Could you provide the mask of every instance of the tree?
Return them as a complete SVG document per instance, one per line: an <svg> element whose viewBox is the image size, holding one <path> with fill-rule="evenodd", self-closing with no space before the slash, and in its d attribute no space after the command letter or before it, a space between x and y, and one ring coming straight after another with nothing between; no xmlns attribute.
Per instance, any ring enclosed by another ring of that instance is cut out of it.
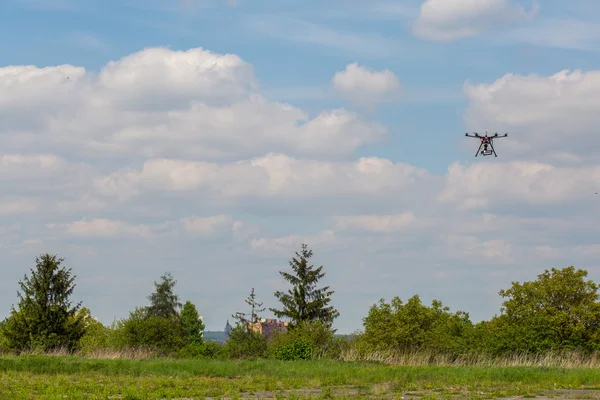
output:
<svg viewBox="0 0 600 400"><path fill-rule="evenodd" d="M205 327L194 304L187 300L183 307L180 315L183 330L185 338L188 344L199 344L203 343L203 334Z"/></svg>
<svg viewBox="0 0 600 400"><path fill-rule="evenodd" d="M600 349L600 305L597 286L593 281L584 279L588 272L571 266L560 270L554 268L539 275L537 280L523 283L513 282L512 288L498 292L505 299L502 310L503 314L498 318L498 322L505 326L504 336L505 351L517 351L540 352L548 350L568 350L577 348L589 351Z"/></svg>
<svg viewBox="0 0 600 400"><path fill-rule="evenodd" d="M239 323L245 326L248 326L248 323L255 323L259 321L258 313L263 312L266 308L259 308L264 304L261 302L257 302L255 293L252 287L249 297L244 300L251 308L251 313L249 314L240 312L236 312L236 314L232 315L233 318L239 321ZM247 315L251 315L249 319L246 318Z"/></svg>
<svg viewBox="0 0 600 400"><path fill-rule="evenodd" d="M4 333L11 349L21 350L34 348L44 351L59 347L65 347L71 350L75 348L85 329L83 314L78 317L77 312L81 306L81 302L73 306L69 299L75 288L75 276L71 276L71 270L60 266L65 259L47 253L36 257L36 270L30 269L31 277L25 276L19 284L23 293L17 292L19 298L18 311L12 306L11 315L6 321Z"/></svg>
<svg viewBox="0 0 600 400"><path fill-rule="evenodd" d="M329 285L318 290L316 287L318 281L326 275L322 271L323 265L315 269L313 265L309 265L308 261L313 254L312 250L308 250L306 244L302 244L302 249L301 253L295 252L296 256L289 263L292 269L295 274L280 271L280 273L286 281L292 284L293 288L286 293L279 291L275 292L275 297L283 304L283 310L269 309L279 318L286 317L291 320L292 328L304 320L310 322L318 320L330 327L335 319L339 316L339 312L333 307L328 305L331 300L331 295L335 292L329 290Z"/></svg>
<svg viewBox="0 0 600 400"><path fill-rule="evenodd" d="M155 292L148 297L152 304L146 309L148 316L163 317L161 318L177 317L179 314L177 310L183 306L179 301L179 297L174 293L173 289L176 283L171 274L172 273L167 273L160 277L162 281L160 283L154 282L155 288Z"/></svg>
<svg viewBox="0 0 600 400"><path fill-rule="evenodd" d="M430 307L424 305L418 295L414 295L404 304L399 297L395 297L387 304L382 298L379 303L371 307L367 316L363 320L365 330L359 341L369 350L384 350L393 349L403 351L428 350L436 352L457 355L466 351L468 338L472 335L473 327L467 313L460 311L451 314L449 307L444 305L438 300L433 300Z"/></svg>
<svg viewBox="0 0 600 400"><path fill-rule="evenodd" d="M129 316L126 320L121 321L120 325L122 330L122 340L125 347L134 348L143 348L157 352L161 355L166 355L174 353L186 345L185 336L181 322L179 318L154 316L147 314L147 310L136 308Z"/></svg>

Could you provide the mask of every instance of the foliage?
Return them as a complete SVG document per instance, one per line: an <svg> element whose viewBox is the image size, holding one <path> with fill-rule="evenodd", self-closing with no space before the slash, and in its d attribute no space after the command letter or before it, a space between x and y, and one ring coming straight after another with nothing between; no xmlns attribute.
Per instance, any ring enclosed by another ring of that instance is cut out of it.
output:
<svg viewBox="0 0 600 400"><path fill-rule="evenodd" d="M203 337L202 335L205 328L204 324L194 304L187 300L183 307L180 315L183 332L186 343L195 345L203 343Z"/></svg>
<svg viewBox="0 0 600 400"><path fill-rule="evenodd" d="M148 297L151 303L147 310L149 316L152 316L166 318L178 316L178 309L182 306L177 295L173 291L176 282L170 273L165 273L161 278L161 283L154 282L155 287L155 291Z"/></svg>
<svg viewBox="0 0 600 400"><path fill-rule="evenodd" d="M127 347L132 348L141 348L153 350L161 354L170 354L175 352L184 346L185 342L182 327L179 319L173 317L167 318L152 316L145 318L136 318L133 316L124 322L124 332L127 339Z"/></svg>
<svg viewBox="0 0 600 400"><path fill-rule="evenodd" d="M79 341L78 348L82 354L88 354L96 350L110 347L109 342L110 329L104 326L103 324L92 317L89 309L84 307L79 311L78 315L82 320L85 328L85 332Z"/></svg>
<svg viewBox="0 0 600 400"><path fill-rule="evenodd" d="M343 348L346 344L345 338L336 338L326 322L318 321L304 321L300 323L292 330L278 332L269 340L268 345L269 353L270 357L278 358L281 348L293 348L298 343L308 343L311 349L312 357L325 358L338 358Z"/></svg>
<svg viewBox="0 0 600 400"><path fill-rule="evenodd" d="M252 358L265 356L267 351L267 341L261 334L248 329L246 325L239 323L234 327L232 329L231 334L227 340L225 347L227 353L230 358Z"/></svg>
<svg viewBox="0 0 600 400"><path fill-rule="evenodd" d="M502 325L501 334L502 351L514 351L538 353L549 351L581 349L588 352L600 349L600 303L598 299L598 286L591 280L586 281L587 272L571 266L560 270L554 268L539 275L537 280L523 283L513 282L512 288L498 292L505 299L502 309L503 313L495 323Z"/></svg>
<svg viewBox="0 0 600 400"><path fill-rule="evenodd" d="M331 300L331 295L335 292L329 290L329 286L319 289L316 288L317 282L326 275L322 271L323 265L315 269L313 265L309 265L308 261L313 254L312 250L308 250L306 244L302 244L302 248L301 253L295 252L296 256L289 263L294 273L293 275L287 272L280 271L281 276L287 281L292 284L293 288L286 293L279 291L275 292L275 297L283 304L283 310L269 309L279 318L285 317L290 319L292 328L297 325L302 321L309 321L320 320L331 326L334 320L339 316L339 312L333 307L328 305Z"/></svg>
<svg viewBox="0 0 600 400"><path fill-rule="evenodd" d="M586 357L591 360L600 352L600 302L597 285L587 278L587 272L574 267L546 270L533 281L521 283L513 282L511 288L498 292L504 300L501 313L488 320L473 324L464 311L453 312L436 299L427 307L416 294L404 303L397 295L387 304L383 298L371 307L363 321L364 331L351 340L336 337L332 325L339 312L329 305L333 292L327 287L317 289L318 281L324 276L323 267L316 268L308 263L313 253L303 243L302 250L290 263L293 273L279 272L294 287L286 293L276 291L275 295L283 305L283 310L270 309L278 316L291 319L290 329L265 336L250 329L249 322L259 322L263 303L257 301L254 287L246 300L250 313L236 313L237 324L231 331L224 345L203 340L204 325L194 304L188 301L182 306L173 290L176 282L170 273L163 275L150 296L150 306L136 307L127 318L106 326L93 318L89 309L69 301L75 287L75 277L62 266L63 259L54 255L44 254L36 258L36 268L20 282L18 309L12 307L10 316L0 323L0 353L53 352L68 351L91 357L99 357L112 351L136 356L151 355L169 355L181 358L248 358L267 357L283 360L301 360L323 358L381 361L389 363L467 363L498 362L493 360L527 360L531 363L548 363L561 357L565 364L577 364Z"/></svg>
<svg viewBox="0 0 600 400"><path fill-rule="evenodd" d="M227 358L227 354L225 346L215 342L205 341L206 342L189 344L184 347L177 352L177 358L193 359L200 358L216 359L220 359Z"/></svg>
<svg viewBox="0 0 600 400"><path fill-rule="evenodd" d="M381 299L378 305L373 305L364 321L365 332L360 339L360 343L367 350L393 349L403 351L413 351L427 349L439 352L460 353L466 346L468 336L473 327L466 313L459 311L455 313L450 313L448 308L439 301L433 299L431 307L424 306L417 294L404 303L399 297L394 297L389 304Z"/></svg>
<svg viewBox="0 0 600 400"><path fill-rule="evenodd" d="M311 343L306 339L298 338L292 342L285 344L278 348L276 355L277 359L286 361L307 360L311 359L313 354L313 347Z"/></svg>
<svg viewBox="0 0 600 400"><path fill-rule="evenodd" d="M10 344L7 338L4 333L4 330L7 324L7 319L0 321L0 355L4 353L8 353L10 350Z"/></svg>
<svg viewBox="0 0 600 400"><path fill-rule="evenodd" d="M71 276L71 270L60 266L65 259L47 253L36 257L36 270L30 269L31 277L24 276L23 280L18 282L24 294L17 292L19 298L18 309L12 308L10 317L6 320L3 331L3 335L8 343L9 348L19 351L27 349L36 349L40 351L45 351L60 347L65 347L73 351L84 332L84 324L81 318L76 317L76 312L80 309L81 303L74 305L68 299L73 293L75 276Z"/></svg>

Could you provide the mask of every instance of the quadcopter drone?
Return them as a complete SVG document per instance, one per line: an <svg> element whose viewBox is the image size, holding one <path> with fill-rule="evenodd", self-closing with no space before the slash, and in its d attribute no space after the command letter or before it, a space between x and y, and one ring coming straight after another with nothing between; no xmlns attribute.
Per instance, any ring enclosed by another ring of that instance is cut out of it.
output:
<svg viewBox="0 0 600 400"><path fill-rule="evenodd" d="M474 135L470 135L466 132L465 136L475 138L479 138L481 142L479 147L475 155L476 158L480 154L483 156L488 156L494 154L495 158L497 155L493 146L493 139L507 137L508 134L500 135L497 133L489 137L486 129L485 136L480 136L477 132L473 132Z"/></svg>

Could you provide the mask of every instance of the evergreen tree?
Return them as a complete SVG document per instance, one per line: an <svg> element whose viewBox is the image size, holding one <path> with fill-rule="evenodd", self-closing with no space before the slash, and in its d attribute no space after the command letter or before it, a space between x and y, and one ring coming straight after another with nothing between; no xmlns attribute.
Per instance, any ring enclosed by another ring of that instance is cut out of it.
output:
<svg viewBox="0 0 600 400"><path fill-rule="evenodd" d="M19 283L23 293L17 292L19 298L18 311L12 306L11 315L6 321L4 329L4 334L11 348L18 350L33 348L44 351L63 346L70 350L74 349L84 332L84 319L76 315L81 306L81 302L73 306L69 299L75 288L75 276L71 276L71 270L60 266L65 259L47 253L36 257L36 270L30 269L31 277L26 276Z"/></svg>
<svg viewBox="0 0 600 400"><path fill-rule="evenodd" d="M176 317L179 315L178 310L182 305L179 301L179 297L174 293L173 289L176 283L171 274L172 273L167 273L160 277L162 281L160 283L154 282L155 288L155 292L148 297L151 302L151 304L146 310L148 316L152 317L152 316L165 318Z"/></svg>
<svg viewBox="0 0 600 400"><path fill-rule="evenodd" d="M282 277L294 287L286 293L279 291L275 292L275 297L283 304L283 310L269 309L279 318L286 317L291 320L292 328L302 322L320 321L331 327L335 318L339 317L339 312L333 307L328 305L331 300L331 295L335 292L329 290L329 286L319 289L316 288L317 282L326 275L322 271L323 265L315 269L313 265L309 265L308 261L312 255L312 250L308 250L306 244L302 244L302 249L301 253L295 252L297 258L293 258L289 263L293 270L294 274L280 271Z"/></svg>
<svg viewBox="0 0 600 400"><path fill-rule="evenodd" d="M205 327L194 304L189 301L187 301L183 306L180 316L183 330L185 338L188 344L201 344L203 341L203 334Z"/></svg>
<svg viewBox="0 0 600 400"><path fill-rule="evenodd" d="M259 308L264 304L261 302L257 302L255 293L252 287L249 297L244 300L251 308L251 312L250 314L239 312L231 316L235 319L239 321L238 323L247 327L248 323L255 323L259 321L258 313L263 312L266 308ZM249 314L250 318L246 318Z"/></svg>

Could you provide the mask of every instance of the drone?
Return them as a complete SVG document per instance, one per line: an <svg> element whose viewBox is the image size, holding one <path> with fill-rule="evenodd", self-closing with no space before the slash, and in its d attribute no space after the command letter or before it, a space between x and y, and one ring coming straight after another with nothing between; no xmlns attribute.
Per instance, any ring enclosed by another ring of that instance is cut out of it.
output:
<svg viewBox="0 0 600 400"><path fill-rule="evenodd" d="M476 158L480 154L483 156L488 156L493 154L496 158L497 155L493 146L493 139L500 138L509 136L508 134L500 135L496 132L493 136L488 136L487 129L485 135L486 136L480 136L477 132L473 132L473 135L469 135L469 133L466 133L465 136L475 138L479 138L481 142L479 147L475 155Z"/></svg>

